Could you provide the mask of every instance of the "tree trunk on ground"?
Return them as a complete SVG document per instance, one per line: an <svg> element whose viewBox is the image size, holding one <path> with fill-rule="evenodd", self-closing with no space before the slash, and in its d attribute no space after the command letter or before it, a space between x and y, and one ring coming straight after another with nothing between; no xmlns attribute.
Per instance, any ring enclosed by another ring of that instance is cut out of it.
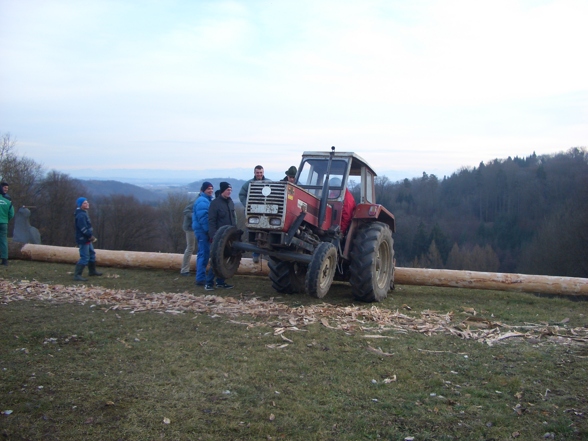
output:
<svg viewBox="0 0 588 441"><path fill-rule="evenodd" d="M518 274L510 273L498 273L467 271L412 268L395 268L395 283L399 285L412 285L427 286L450 287L491 290L527 292L547 294L562 295L588 296L588 279L580 278Z"/></svg>
<svg viewBox="0 0 588 441"><path fill-rule="evenodd" d="M96 249L96 260L98 266L107 267L132 268L162 269L181 270L183 254L144 252L119 251ZM77 247L62 247L43 245L26 244L14 242L9 245L9 258L14 259L40 261L59 263L68 263L75 264L79 259L79 251ZM242 259L237 275L269 275L269 269L265 260L255 265L251 259ZM196 261L196 255L191 258L190 267L191 271L195 271Z"/></svg>

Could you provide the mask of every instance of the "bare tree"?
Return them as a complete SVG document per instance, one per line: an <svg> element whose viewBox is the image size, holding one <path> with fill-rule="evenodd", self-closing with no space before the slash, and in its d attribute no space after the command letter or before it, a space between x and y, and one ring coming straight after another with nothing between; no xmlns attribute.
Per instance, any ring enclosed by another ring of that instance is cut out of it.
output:
<svg viewBox="0 0 588 441"><path fill-rule="evenodd" d="M183 220L183 209L194 199L185 193L169 193L166 199L162 202L158 208L158 216L160 220L161 230L159 249L163 251L175 253L179 253L183 252L186 246L185 233L182 228Z"/></svg>
<svg viewBox="0 0 588 441"><path fill-rule="evenodd" d="M35 204L36 209L32 209L31 223L39 229L43 243L49 245L66 246L74 244L74 221L75 201L81 195L86 194L86 189L80 181L72 179L66 174L55 171L51 171L40 181L37 200Z"/></svg>
<svg viewBox="0 0 588 441"><path fill-rule="evenodd" d="M91 205L90 214L95 230L95 234L99 240L97 246L103 249L137 251L160 251L154 245L158 243L161 235L161 230L155 208L139 202L134 196L120 195L111 195L113 196L95 198L95 203Z"/></svg>
<svg viewBox="0 0 588 441"><path fill-rule="evenodd" d="M7 156L12 154L16 144L16 140L11 137L10 133L6 133L1 135L0 142L0 163L2 163Z"/></svg>
<svg viewBox="0 0 588 441"><path fill-rule="evenodd" d="M15 152L16 140L8 133L0 136L0 178L9 184L9 190L15 210L24 205L33 205L35 204L38 187L37 184L43 173L42 166L31 159L26 157L18 157ZM10 228L10 232L13 227L12 222Z"/></svg>

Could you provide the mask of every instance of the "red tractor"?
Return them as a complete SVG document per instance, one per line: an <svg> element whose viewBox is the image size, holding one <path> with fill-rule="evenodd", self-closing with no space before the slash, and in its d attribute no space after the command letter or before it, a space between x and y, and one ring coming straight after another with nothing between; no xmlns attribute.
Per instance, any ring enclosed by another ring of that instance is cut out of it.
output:
<svg viewBox="0 0 588 441"><path fill-rule="evenodd" d="M211 261L214 272L225 279L232 277L237 272L243 252L254 252L269 256L268 263L273 288L280 293L306 293L319 299L325 296L334 280L349 280L355 299L370 302L384 300L394 283L394 255L392 234L395 230L395 218L387 209L376 203L374 183L375 171L356 153L336 152L334 146L331 152L304 152L294 184L282 181L260 181L250 183L245 212L246 240L242 241L243 231L233 226L222 227L215 235L211 250ZM360 200L355 208L348 231L340 231L345 197L348 187L357 180L360 191Z"/></svg>

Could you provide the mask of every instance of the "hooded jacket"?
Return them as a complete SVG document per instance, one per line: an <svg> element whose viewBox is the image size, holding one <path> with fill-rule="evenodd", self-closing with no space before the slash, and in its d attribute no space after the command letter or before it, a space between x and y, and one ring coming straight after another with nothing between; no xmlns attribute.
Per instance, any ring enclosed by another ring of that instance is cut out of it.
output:
<svg viewBox="0 0 588 441"><path fill-rule="evenodd" d="M91 222L87 211L80 208L77 208L75 212L75 237L77 245L83 245L89 243L91 238L93 235L93 230Z"/></svg>
<svg viewBox="0 0 588 441"><path fill-rule="evenodd" d="M212 197L203 192L201 192L199 196L196 200L193 208L192 227L196 235L197 234L207 234L209 229L208 214L209 209Z"/></svg>

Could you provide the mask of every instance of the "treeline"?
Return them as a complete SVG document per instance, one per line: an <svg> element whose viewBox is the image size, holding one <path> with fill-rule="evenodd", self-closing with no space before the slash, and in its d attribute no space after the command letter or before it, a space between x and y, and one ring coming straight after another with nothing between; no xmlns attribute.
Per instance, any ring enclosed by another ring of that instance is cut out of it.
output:
<svg viewBox="0 0 588 441"><path fill-rule="evenodd" d="M508 272L583 277L588 277L588 154L585 148L575 148L559 154L489 161L473 168L464 168L443 179L423 173L422 177L392 183L385 177L378 177L376 183L377 200L395 214L398 229L394 237L397 266ZM101 249L182 253L185 246L185 235L181 228L183 207L194 197L184 192L170 193L158 203L144 203L130 195L106 195L95 192L82 182L56 171L45 172L34 160L16 154L15 141L8 135L3 135L0 147L0 177L10 184L10 194L16 209L23 206L31 207L31 224L39 229L44 245L74 246L74 222L75 200L82 195L91 200L90 215L99 241L96 246ZM243 213L238 210L239 224L243 224Z"/></svg>
<svg viewBox="0 0 588 441"><path fill-rule="evenodd" d="M422 177L392 183L385 177L378 177L376 187L377 201L394 213L397 221L397 231L394 237L397 265L401 266L507 272L584 277L588 277L588 154L585 148L574 148L562 153L522 158L496 159L473 168L464 168L441 180L434 175L423 173Z"/></svg>

